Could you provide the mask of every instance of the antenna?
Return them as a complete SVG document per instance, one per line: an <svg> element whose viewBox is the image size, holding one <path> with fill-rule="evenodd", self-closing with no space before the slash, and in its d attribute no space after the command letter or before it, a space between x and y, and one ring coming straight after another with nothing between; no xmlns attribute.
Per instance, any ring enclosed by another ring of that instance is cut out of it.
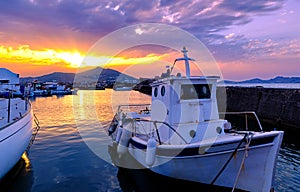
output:
<svg viewBox="0 0 300 192"><path fill-rule="evenodd" d="M186 73L186 77L189 78L190 76L190 71L189 60L194 61L196 60L193 59L188 57L187 55L188 49L187 51L186 47L182 47L184 48L180 51L182 52L184 57L183 58L179 58L175 59L175 60L171 68L171 73L174 67L176 62L179 61L184 60L185 62Z"/></svg>

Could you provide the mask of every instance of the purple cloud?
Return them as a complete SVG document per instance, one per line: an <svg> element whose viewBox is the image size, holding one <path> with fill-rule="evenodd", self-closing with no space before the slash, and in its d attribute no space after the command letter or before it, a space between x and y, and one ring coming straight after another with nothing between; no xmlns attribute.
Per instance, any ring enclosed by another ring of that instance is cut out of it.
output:
<svg viewBox="0 0 300 192"><path fill-rule="evenodd" d="M234 26L242 26L251 22L254 16L266 15L278 10L282 9L287 0L259 0L255 1L251 0L240 1L224 0L204 0L200 1L194 0L184 0L176 1L166 0L148 1L128 0L122 1L118 0L114 1L104 0L102 1L94 0L12 0L10 1L0 1L0 41L4 41L11 34L15 35L15 41L21 40L24 33L29 39L31 34L38 38L39 35L46 34L50 36L60 35L67 36L66 30L75 33L84 33L88 36L96 37L100 37L112 31L122 27L143 22L155 22L175 25L188 31L193 34L201 40L210 48L217 58L226 61L242 58L254 50L251 46L251 40L247 38L244 34L233 35L228 39L221 33L227 30ZM257 47L256 54L258 49L263 49Z"/></svg>

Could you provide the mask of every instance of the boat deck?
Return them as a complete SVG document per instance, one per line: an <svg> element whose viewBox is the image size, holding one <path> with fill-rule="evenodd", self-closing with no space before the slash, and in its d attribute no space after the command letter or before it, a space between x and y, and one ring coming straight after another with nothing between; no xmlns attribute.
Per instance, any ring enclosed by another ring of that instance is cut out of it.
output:
<svg viewBox="0 0 300 192"><path fill-rule="evenodd" d="M9 110L8 105L9 107L9 99L0 98L0 130L7 126L8 125L19 119L27 112L30 107L29 103L25 102L23 99L19 98L14 98L10 99L10 111ZM10 116L9 113L9 111L10 112Z"/></svg>
<svg viewBox="0 0 300 192"><path fill-rule="evenodd" d="M203 146L211 146L212 144L219 145L225 144L228 143L235 143L241 141L246 133L251 134L253 139L261 139L273 136L275 136L281 131L263 132L251 132L253 131L248 132L240 131L240 133L239 134L235 133L226 133L217 137L212 138L203 140L202 141L184 144L171 144L167 142L166 143L162 143L159 147L164 148L171 148L169 147L176 148L196 147ZM146 146L149 138L145 135L135 134L138 136L133 137L133 139Z"/></svg>

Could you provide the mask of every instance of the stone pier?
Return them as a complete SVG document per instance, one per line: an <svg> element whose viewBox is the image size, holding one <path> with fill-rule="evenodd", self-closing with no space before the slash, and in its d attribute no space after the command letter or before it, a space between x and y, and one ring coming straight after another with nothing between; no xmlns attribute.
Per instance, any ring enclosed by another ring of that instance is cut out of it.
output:
<svg viewBox="0 0 300 192"><path fill-rule="evenodd" d="M227 111L255 111L257 115L261 120L269 123L279 128L283 128L286 126L300 129L300 89L284 89L274 88L252 87L226 87L226 107ZM218 91L217 97L222 97L220 93L223 91Z"/></svg>

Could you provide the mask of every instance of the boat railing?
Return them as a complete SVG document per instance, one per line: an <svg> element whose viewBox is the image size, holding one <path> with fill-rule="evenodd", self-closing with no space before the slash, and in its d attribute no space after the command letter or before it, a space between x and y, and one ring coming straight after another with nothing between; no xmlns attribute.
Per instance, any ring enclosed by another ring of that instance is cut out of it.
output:
<svg viewBox="0 0 300 192"><path fill-rule="evenodd" d="M166 122L162 121L151 120L145 119L140 119L138 118L133 120L136 122L144 122L153 123L157 137L159 144L161 145L162 143L158 129L157 123L158 124L162 124L166 126L171 130L186 144L188 144L188 143L171 125ZM137 133L136 127L135 125L135 128L134 132ZM149 131L151 132L147 132L150 133L154 131Z"/></svg>
<svg viewBox="0 0 300 192"><path fill-rule="evenodd" d="M123 105L119 105L117 111L118 115L119 114L126 112L136 112L138 113L143 111L146 112L150 113L151 109L151 104L125 104Z"/></svg>
<svg viewBox="0 0 300 192"><path fill-rule="evenodd" d="M264 131L263 130L262 126L258 117L254 111L244 111L242 112L222 112L218 113L221 115L225 115L225 119L226 119L226 115L243 116L244 116L245 120L245 130L248 131L249 129L249 117L253 116L256 121L260 130L260 131Z"/></svg>
<svg viewBox="0 0 300 192"><path fill-rule="evenodd" d="M8 99L4 99L2 100L7 100L4 105L1 105L0 112L2 115L0 118L1 121L6 121L6 123L1 123L2 126L3 124L6 126L12 122L14 122L21 118L29 112L30 107L31 109L31 104L28 99L24 98L23 99L19 98L13 98L9 97ZM13 111L19 111L17 112L12 112L12 109L16 109ZM15 101L18 99L20 101ZM25 103L24 101L25 99ZM4 128L3 126L2 128Z"/></svg>

